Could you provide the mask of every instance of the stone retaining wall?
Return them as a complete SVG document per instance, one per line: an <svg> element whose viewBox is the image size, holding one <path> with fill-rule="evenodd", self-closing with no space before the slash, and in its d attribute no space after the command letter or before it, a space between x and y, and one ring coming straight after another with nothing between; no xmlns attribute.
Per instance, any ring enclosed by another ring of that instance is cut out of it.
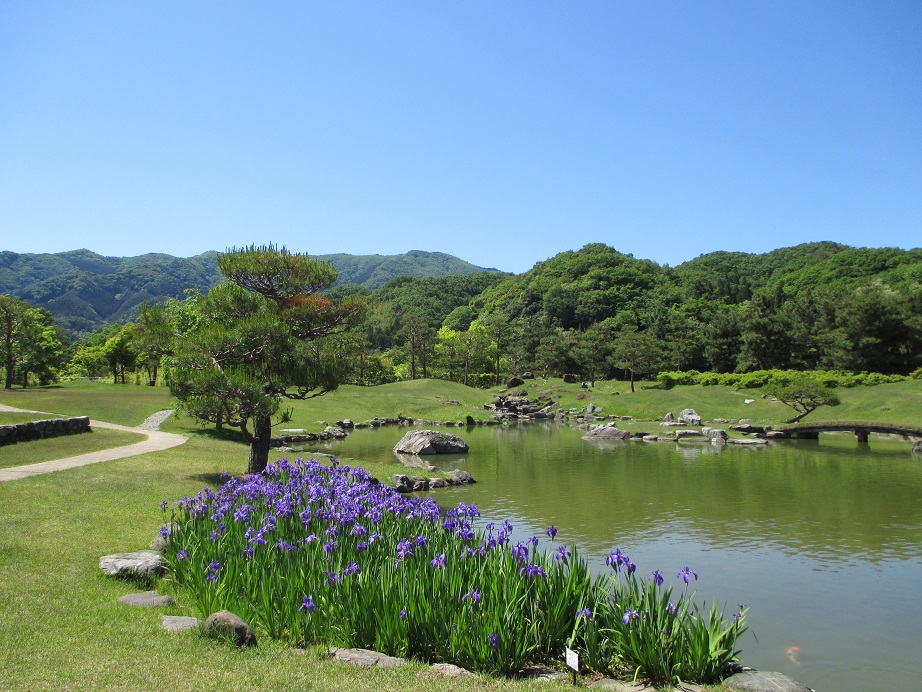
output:
<svg viewBox="0 0 922 692"><path fill-rule="evenodd" d="M0 446L39 439L43 439L80 433L91 432L89 416L71 418L41 420L9 425L0 426Z"/></svg>

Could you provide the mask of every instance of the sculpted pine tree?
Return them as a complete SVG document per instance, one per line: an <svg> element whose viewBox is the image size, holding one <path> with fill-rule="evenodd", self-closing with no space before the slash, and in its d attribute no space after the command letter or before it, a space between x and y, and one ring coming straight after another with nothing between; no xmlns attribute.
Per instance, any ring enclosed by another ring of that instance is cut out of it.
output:
<svg viewBox="0 0 922 692"><path fill-rule="evenodd" d="M788 385L774 388L770 393L778 400L797 411L797 415L785 421L786 424L796 423L821 406L836 406L841 402L830 388L804 376L797 378Z"/></svg>
<svg viewBox="0 0 922 692"><path fill-rule="evenodd" d="M229 280L213 289L199 301L200 318L197 325L180 339L173 357L169 383L182 408L200 420L239 428L250 447L248 473L259 473L267 467L273 417L283 399L307 399L335 389L340 381L341 359L327 357L325 349L310 349L311 342L339 330L358 318L363 306L359 301L346 299L336 304L318 293L335 282L337 274L333 266L270 245L229 251L218 259L218 269Z"/></svg>

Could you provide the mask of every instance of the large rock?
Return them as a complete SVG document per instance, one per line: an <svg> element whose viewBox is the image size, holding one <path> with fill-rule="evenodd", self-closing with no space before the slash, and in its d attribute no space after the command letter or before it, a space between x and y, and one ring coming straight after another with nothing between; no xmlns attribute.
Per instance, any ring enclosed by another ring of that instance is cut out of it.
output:
<svg viewBox="0 0 922 692"><path fill-rule="evenodd" d="M519 387L524 384L524 380L520 377L512 376L506 380L506 388Z"/></svg>
<svg viewBox="0 0 922 692"><path fill-rule="evenodd" d="M917 440L913 442L912 452L918 454L922 454L922 440Z"/></svg>
<svg viewBox="0 0 922 692"><path fill-rule="evenodd" d="M415 455L461 453L468 451L468 444L458 436L431 430L414 430L406 433L402 439L394 448L394 453L406 453Z"/></svg>
<svg viewBox="0 0 922 692"><path fill-rule="evenodd" d="M446 480L451 485L471 484L476 482L474 478L467 471L456 469L446 473Z"/></svg>
<svg viewBox="0 0 922 692"><path fill-rule="evenodd" d="M689 408L682 411L678 419L681 424L688 425L701 425L701 416L693 409Z"/></svg>
<svg viewBox="0 0 922 692"><path fill-rule="evenodd" d="M744 424L731 425L730 429L740 432L744 434L763 434L766 432L764 427L751 425L751 424L746 423Z"/></svg>
<svg viewBox="0 0 922 692"><path fill-rule="evenodd" d="M630 431L618 429L614 421L603 425L592 426L587 433L581 438L585 440L608 439L629 439L631 435Z"/></svg>
<svg viewBox="0 0 922 692"><path fill-rule="evenodd" d="M140 550L136 552L115 554L101 557L99 561L99 568L108 576L136 576L148 578L159 577L165 572L168 563L159 552L152 550Z"/></svg>
<svg viewBox="0 0 922 692"><path fill-rule="evenodd" d="M725 430L718 428L703 427L700 433L713 441L725 441L728 439L728 435Z"/></svg>
<svg viewBox="0 0 922 692"><path fill-rule="evenodd" d="M242 618L229 611L223 610L211 614L206 620L203 627L205 634L212 637L227 637L238 646L257 646L255 634L249 625Z"/></svg>

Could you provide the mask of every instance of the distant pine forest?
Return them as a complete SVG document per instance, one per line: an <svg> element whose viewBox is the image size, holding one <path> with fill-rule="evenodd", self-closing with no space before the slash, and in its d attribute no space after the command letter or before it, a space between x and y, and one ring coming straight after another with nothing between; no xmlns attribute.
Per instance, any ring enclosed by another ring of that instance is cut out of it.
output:
<svg viewBox="0 0 922 692"><path fill-rule="evenodd" d="M312 344L317 360L335 361L342 381L367 385L425 377L447 378L473 386L489 386L526 371L543 376L570 374L585 382L613 378L651 379L666 371L741 373L773 369L909 375L922 369L922 249L857 248L821 241L760 254L713 252L671 268L596 243L557 255L518 275L480 268L443 253L413 252L390 257L338 255L316 257L334 264L340 280L323 294L328 299L362 298L366 307L360 324ZM47 348L49 358L14 355L17 382L41 382L64 376L110 376L117 381L155 381L169 358L172 341L196 326L196 301L221 280L214 252L187 259L155 254L134 258L106 258L84 250L52 255L0 254L0 295L33 311L33 320L61 345ZM12 351L5 349L0 358L9 364Z"/></svg>

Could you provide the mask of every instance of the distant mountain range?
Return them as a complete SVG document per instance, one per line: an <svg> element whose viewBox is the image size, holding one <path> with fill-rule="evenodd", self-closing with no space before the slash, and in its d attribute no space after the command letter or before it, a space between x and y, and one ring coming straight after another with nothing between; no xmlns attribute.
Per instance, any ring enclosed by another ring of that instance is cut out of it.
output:
<svg viewBox="0 0 922 692"><path fill-rule="evenodd" d="M82 249L52 254L20 254L7 251L0 252L0 294L8 294L49 310L58 324L74 332L88 332L107 324L131 319L139 304L161 302L169 298L182 298L186 289L208 290L222 280L217 268L217 251L186 258L154 253L133 257L108 257ZM338 284L353 283L374 289L399 276L411 276L421 278L462 275L499 270L481 268L448 254L419 251L412 251L399 255L360 255L338 254L312 256L316 259L330 262L339 272Z"/></svg>

